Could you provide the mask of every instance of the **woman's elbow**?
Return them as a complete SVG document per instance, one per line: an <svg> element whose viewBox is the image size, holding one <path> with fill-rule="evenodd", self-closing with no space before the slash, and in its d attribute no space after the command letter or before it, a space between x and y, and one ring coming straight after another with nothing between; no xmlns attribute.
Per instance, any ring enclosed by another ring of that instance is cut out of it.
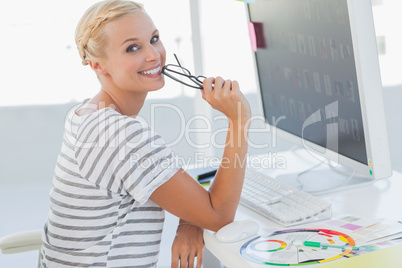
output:
<svg viewBox="0 0 402 268"><path fill-rule="evenodd" d="M213 217L215 218L211 221L209 221L208 226L205 228L207 229L216 232L223 227L230 223L234 221L234 215L232 216L223 216Z"/></svg>

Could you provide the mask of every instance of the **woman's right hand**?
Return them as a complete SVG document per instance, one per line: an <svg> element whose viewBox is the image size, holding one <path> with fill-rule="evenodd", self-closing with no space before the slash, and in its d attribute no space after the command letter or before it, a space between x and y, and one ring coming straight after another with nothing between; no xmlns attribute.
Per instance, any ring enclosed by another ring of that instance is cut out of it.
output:
<svg viewBox="0 0 402 268"><path fill-rule="evenodd" d="M238 82L234 80L225 80L221 77L217 76L219 77L213 78L211 77L204 80L203 85L204 89L201 90L202 95L203 99L207 101L211 106L213 108L221 112L227 116L232 122L236 122L240 124L247 124L251 116L251 111L250 106L248 102L240 90Z"/></svg>

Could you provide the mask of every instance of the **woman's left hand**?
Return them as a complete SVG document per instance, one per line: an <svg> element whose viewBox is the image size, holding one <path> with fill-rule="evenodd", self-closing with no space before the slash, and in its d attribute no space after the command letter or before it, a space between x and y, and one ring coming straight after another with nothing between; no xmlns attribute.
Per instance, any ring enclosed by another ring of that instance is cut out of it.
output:
<svg viewBox="0 0 402 268"><path fill-rule="evenodd" d="M177 231L172 247L172 260L171 267L174 268L201 268L203 259L203 250L204 246L203 235L203 229L194 225L181 221L177 229ZM196 267L195 265L195 257L197 257Z"/></svg>

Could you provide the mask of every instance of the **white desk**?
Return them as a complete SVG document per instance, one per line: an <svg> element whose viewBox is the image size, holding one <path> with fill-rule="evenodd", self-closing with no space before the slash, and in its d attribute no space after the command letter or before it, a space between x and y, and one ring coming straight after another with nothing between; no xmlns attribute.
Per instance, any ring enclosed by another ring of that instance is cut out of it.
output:
<svg viewBox="0 0 402 268"><path fill-rule="evenodd" d="M345 214L363 217L371 217L393 219L398 220L402 219L402 174L395 172L391 178L377 181L369 185L362 186L361 188L352 189L345 191L331 193L319 196L332 204L333 217L335 218ZM222 264L229 268L256 267L260 268L265 267L276 267L258 264L248 261L240 255L240 247L251 238L235 243L222 243L216 239L215 233L205 230L204 235L205 245L208 250L220 260ZM243 206L239 205L236 216L236 220L247 219L252 219L260 224L260 228L259 235L269 233L275 230L281 230L286 228L271 221ZM382 265L381 267L396 267L394 266L386 266ZM400 261L402 257L396 256ZM371 254L365 254L358 257Z"/></svg>

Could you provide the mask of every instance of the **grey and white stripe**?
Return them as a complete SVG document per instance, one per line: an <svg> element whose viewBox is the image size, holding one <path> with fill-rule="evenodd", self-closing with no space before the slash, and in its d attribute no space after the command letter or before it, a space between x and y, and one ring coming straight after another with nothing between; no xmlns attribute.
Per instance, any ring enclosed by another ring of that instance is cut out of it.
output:
<svg viewBox="0 0 402 268"><path fill-rule="evenodd" d="M50 209L48 219L44 229L41 262L41 267L155 267L158 257L165 212L148 198L154 190L169 179L180 168L175 165L170 149L166 147L161 137L157 135L143 122L120 114L109 108L103 109L85 116L76 116L74 107L67 115L61 151L57 160L53 181L53 187L50 193Z"/></svg>

